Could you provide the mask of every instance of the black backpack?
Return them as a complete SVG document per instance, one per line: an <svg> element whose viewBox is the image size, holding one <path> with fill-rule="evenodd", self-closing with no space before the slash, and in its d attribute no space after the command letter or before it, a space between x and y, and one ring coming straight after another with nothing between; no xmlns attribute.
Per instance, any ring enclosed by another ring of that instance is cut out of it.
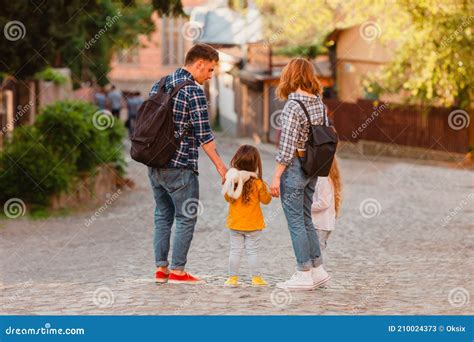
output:
<svg viewBox="0 0 474 342"><path fill-rule="evenodd" d="M300 157L302 168L306 175L311 176L316 176L327 177L333 162L336 151L338 140L338 136L333 126L331 125L325 126L328 121L325 105L323 109L324 117L324 121L323 125L312 125L308 112L303 102L299 100L294 100L299 103L303 110L310 125L310 128L307 141L305 145L306 152L304 157Z"/></svg>
<svg viewBox="0 0 474 342"><path fill-rule="evenodd" d="M175 132L173 109L173 98L178 92L182 88L187 85L191 85L196 84L192 81L188 80L178 84L173 89L169 95L165 90L165 86L167 77L162 78L159 84L157 93L151 96L140 106L136 120L133 134L131 138L131 158L148 166L157 168L164 167L171 159L179 147L182 140L189 130L188 126L184 133L180 135Z"/></svg>

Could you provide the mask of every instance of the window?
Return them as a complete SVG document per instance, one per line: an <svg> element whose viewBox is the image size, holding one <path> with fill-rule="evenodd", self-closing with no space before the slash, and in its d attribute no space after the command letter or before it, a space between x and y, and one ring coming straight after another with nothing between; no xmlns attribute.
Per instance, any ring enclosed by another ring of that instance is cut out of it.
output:
<svg viewBox="0 0 474 342"><path fill-rule="evenodd" d="M163 65L181 65L184 61L184 49L185 41L183 36L181 32L183 25L187 20L182 17L162 17L162 57Z"/></svg>

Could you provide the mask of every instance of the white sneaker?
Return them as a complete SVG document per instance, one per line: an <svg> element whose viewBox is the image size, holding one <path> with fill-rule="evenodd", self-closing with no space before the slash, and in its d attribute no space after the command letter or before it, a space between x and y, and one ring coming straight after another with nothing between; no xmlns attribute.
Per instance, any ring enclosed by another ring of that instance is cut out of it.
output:
<svg viewBox="0 0 474 342"><path fill-rule="evenodd" d="M331 279L331 277L326 271L322 265L319 266L311 269L311 273L313 282L315 287L317 287L321 286L327 282Z"/></svg>
<svg viewBox="0 0 474 342"><path fill-rule="evenodd" d="M314 284L312 277L312 271L296 271L289 280L275 284L277 288L285 289L306 290L311 290L316 287Z"/></svg>

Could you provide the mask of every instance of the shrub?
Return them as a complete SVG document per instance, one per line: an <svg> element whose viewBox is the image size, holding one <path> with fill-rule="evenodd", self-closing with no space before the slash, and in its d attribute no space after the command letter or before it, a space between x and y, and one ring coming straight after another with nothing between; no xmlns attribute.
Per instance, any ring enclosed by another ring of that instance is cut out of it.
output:
<svg viewBox="0 0 474 342"><path fill-rule="evenodd" d="M89 103L80 101L62 101L46 107L37 120L37 125L40 131L48 142L59 155L73 163L79 172L87 172L92 171L96 166L106 163L113 163L117 165L118 170L122 170L123 166L121 165L123 150L122 142L126 132L124 127L121 121L116 121L112 126L102 130L97 123L97 117L108 114L99 111L98 107ZM109 120L113 120L111 116Z"/></svg>
<svg viewBox="0 0 474 342"><path fill-rule="evenodd" d="M90 171L97 165L108 163L113 163L119 172L123 175L123 140L126 135L126 130L122 122L115 119L104 111L98 111L97 106L95 111L85 111L84 116L89 130L90 138L82 142L81 147L81 156L78 162L78 167L80 171ZM105 122L105 125L100 124Z"/></svg>
<svg viewBox="0 0 474 342"><path fill-rule="evenodd" d="M42 71L35 74L35 78L39 80L48 81L54 82L57 85L62 85L68 82L68 78L56 70L52 68L48 67Z"/></svg>
<svg viewBox="0 0 474 342"><path fill-rule="evenodd" d="M67 101L62 102L57 102L44 108L37 120L35 125L38 129L46 143L63 159L75 165L81 153L80 145L82 141L87 140L90 136L89 128L86 121L83 117L83 114L78 110L73 102ZM92 110L94 110L94 106L89 105Z"/></svg>
<svg viewBox="0 0 474 342"><path fill-rule="evenodd" d="M74 173L70 163L62 161L50 146L44 143L40 134L36 127L18 127L14 132L13 143L8 143L0 157L0 202L4 202L11 198L19 198L28 203L33 203L43 205L47 205L50 197L52 194L67 190L72 180Z"/></svg>
<svg viewBox="0 0 474 342"><path fill-rule="evenodd" d="M68 190L79 172L93 173L98 165L109 163L114 164L120 174L124 175L125 165L122 142L126 132L125 127L121 121L114 122L113 126L103 129L95 124L94 118L98 115L105 115L96 106L89 103L78 101L61 101L45 107L33 126L16 128L12 142L6 144L4 151L0 156L0 204L11 198L17 197L32 205L47 205L50 196Z"/></svg>

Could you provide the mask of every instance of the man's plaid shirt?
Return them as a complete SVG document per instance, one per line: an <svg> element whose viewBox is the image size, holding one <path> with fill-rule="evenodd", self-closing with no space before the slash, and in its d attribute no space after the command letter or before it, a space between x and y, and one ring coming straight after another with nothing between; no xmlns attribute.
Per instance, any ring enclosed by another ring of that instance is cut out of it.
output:
<svg viewBox="0 0 474 342"><path fill-rule="evenodd" d="M182 135L187 123L191 123L189 133L184 138L180 146L170 161L166 166L168 168L186 168L198 171L198 149L200 145L211 142L214 138L209 124L208 105L204 90L196 84L183 87L173 99L173 110L175 127L175 131ZM179 68L166 79L165 90L169 93L179 83L189 80L194 81L193 76L185 69ZM152 87L149 95L155 95L158 91L159 79Z"/></svg>
<svg viewBox="0 0 474 342"><path fill-rule="evenodd" d="M320 96L312 97L296 93L290 93L286 103L281 114L281 132L279 144L279 151L276 159L278 163L285 165L290 165L295 155L296 149L304 149L308 136L310 126L303 110L299 103L293 100L301 100L305 105L313 125L322 125L324 121L324 105Z"/></svg>

